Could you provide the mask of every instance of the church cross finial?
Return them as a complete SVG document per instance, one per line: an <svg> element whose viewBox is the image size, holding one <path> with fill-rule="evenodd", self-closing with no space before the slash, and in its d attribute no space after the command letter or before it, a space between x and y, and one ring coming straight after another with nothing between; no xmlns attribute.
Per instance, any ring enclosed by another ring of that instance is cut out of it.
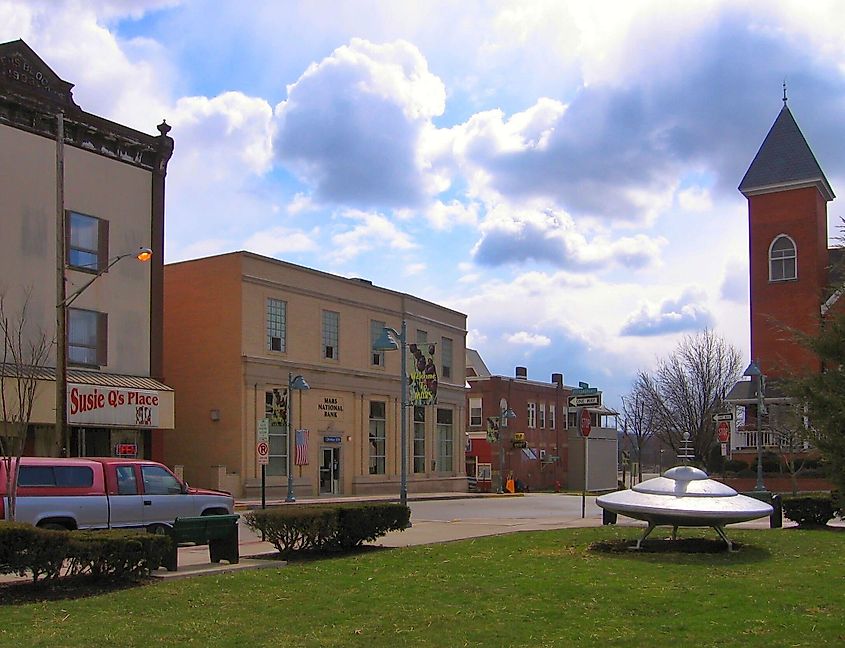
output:
<svg viewBox="0 0 845 648"><path fill-rule="evenodd" d="M784 79L783 84L783 99L782 99L785 106L786 106L787 102L787 93L786 82Z"/></svg>

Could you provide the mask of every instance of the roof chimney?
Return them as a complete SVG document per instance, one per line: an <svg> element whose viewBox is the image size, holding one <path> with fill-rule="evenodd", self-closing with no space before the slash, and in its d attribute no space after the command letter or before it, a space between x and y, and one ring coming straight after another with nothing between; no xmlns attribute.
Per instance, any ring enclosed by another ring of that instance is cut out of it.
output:
<svg viewBox="0 0 845 648"><path fill-rule="evenodd" d="M523 380L527 380L527 367L517 366L515 369L515 375L516 379Z"/></svg>
<svg viewBox="0 0 845 648"><path fill-rule="evenodd" d="M563 374L561 373L552 373L551 376L551 382L557 385L562 387L563 385Z"/></svg>

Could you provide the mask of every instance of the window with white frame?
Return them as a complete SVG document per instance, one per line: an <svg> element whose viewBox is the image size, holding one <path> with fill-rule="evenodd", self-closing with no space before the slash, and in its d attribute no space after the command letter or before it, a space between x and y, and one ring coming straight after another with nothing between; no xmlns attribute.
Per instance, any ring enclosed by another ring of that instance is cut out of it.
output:
<svg viewBox="0 0 845 648"><path fill-rule="evenodd" d="M269 351L286 352L286 302L272 298L268 298L266 304L266 320L267 348Z"/></svg>
<svg viewBox="0 0 845 648"><path fill-rule="evenodd" d="M548 413L548 428L554 430L555 428L555 404L550 402Z"/></svg>
<svg viewBox="0 0 845 648"><path fill-rule="evenodd" d="M371 341L370 345L371 351L371 362L372 366L384 367L385 361L384 351L377 350L373 349L374 344L381 336L386 325L384 321L371 320Z"/></svg>
<svg viewBox="0 0 845 648"><path fill-rule="evenodd" d="M453 445L453 413L451 409L437 408L437 429L438 445L437 472L451 472L452 468L454 452Z"/></svg>
<svg viewBox="0 0 845 648"><path fill-rule="evenodd" d="M382 401L370 401L369 424L369 474L385 474L386 442L386 403Z"/></svg>
<svg viewBox="0 0 845 648"><path fill-rule="evenodd" d="M67 265L76 270L93 272L95 273L105 269L108 264L108 221L84 214L68 211L66 215L67 241Z"/></svg>
<svg viewBox="0 0 845 648"><path fill-rule="evenodd" d="M338 360L339 317L339 313L331 311L323 311L322 333L323 347L323 358Z"/></svg>
<svg viewBox="0 0 845 648"><path fill-rule="evenodd" d="M441 374L442 378L451 378L452 374L452 366L453 342L451 338L441 337Z"/></svg>
<svg viewBox="0 0 845 648"><path fill-rule="evenodd" d="M539 429L545 429L546 417L545 418L546 407L545 403L539 403Z"/></svg>
<svg viewBox="0 0 845 648"><path fill-rule="evenodd" d="M105 366L108 362L107 348L108 344L108 315L97 311L68 308L68 363L76 365L91 366Z"/></svg>
<svg viewBox="0 0 845 648"><path fill-rule="evenodd" d="M471 397L469 400L469 416L470 414L469 425L472 427L480 427L483 421L482 412L482 398L478 397Z"/></svg>
<svg viewBox="0 0 845 648"><path fill-rule="evenodd" d="M413 471L415 473L425 473L425 407L419 406L413 408Z"/></svg>
<svg viewBox="0 0 845 648"><path fill-rule="evenodd" d="M774 239L770 247L769 254L769 275L770 281L782 281L797 279L797 256L795 243L791 238L785 235L780 235Z"/></svg>
<svg viewBox="0 0 845 648"><path fill-rule="evenodd" d="M527 427L532 429L536 428L536 412L537 410L536 403L530 401L527 406Z"/></svg>

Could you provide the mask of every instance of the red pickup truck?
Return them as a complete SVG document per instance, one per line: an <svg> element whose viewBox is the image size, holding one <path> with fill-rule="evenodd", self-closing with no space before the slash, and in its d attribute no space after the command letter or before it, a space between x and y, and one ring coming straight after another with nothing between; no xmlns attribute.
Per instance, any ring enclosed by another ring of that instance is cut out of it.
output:
<svg viewBox="0 0 845 648"><path fill-rule="evenodd" d="M234 504L232 495L225 492L192 488L178 479L166 466L152 461L114 458L60 458L22 457L19 468L14 461L11 469L17 473L16 521L46 528L61 529L145 528L154 532L171 525L177 517L183 517L233 513ZM8 517L5 464L0 461L0 520Z"/></svg>

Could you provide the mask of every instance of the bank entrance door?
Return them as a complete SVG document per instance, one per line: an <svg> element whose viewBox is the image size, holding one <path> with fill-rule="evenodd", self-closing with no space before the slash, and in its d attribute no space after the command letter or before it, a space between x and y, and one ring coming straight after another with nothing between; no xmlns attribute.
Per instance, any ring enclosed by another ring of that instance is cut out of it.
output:
<svg viewBox="0 0 845 648"><path fill-rule="evenodd" d="M340 494L340 447L321 447L320 481L320 494Z"/></svg>

